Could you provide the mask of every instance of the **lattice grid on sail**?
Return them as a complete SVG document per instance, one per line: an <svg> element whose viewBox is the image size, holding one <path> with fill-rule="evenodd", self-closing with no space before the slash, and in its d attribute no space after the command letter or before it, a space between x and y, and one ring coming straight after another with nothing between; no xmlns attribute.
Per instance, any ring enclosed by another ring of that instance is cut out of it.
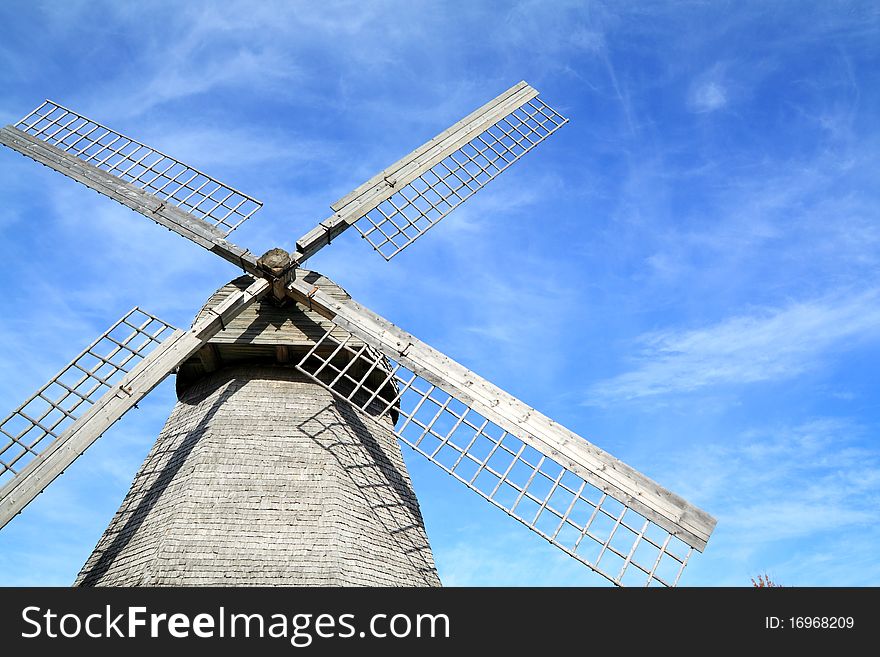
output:
<svg viewBox="0 0 880 657"><path fill-rule="evenodd" d="M155 347L175 330L173 326L135 307L85 349L78 356L0 423L0 433L4 442L0 450L0 488L9 481L44 450L111 387L115 385Z"/></svg>
<svg viewBox="0 0 880 657"><path fill-rule="evenodd" d="M389 260L413 242L459 205L534 147L568 121L536 97L513 111L412 181L358 220L354 226L376 251Z"/></svg>
<svg viewBox="0 0 880 657"><path fill-rule="evenodd" d="M398 417L394 433L406 444L483 497L613 583L625 586L675 586L693 550L689 545L481 415L471 407L349 335L338 341L327 332L297 365L299 370L338 396L373 415L387 411Z"/></svg>
<svg viewBox="0 0 880 657"><path fill-rule="evenodd" d="M228 235L262 206L261 202L159 151L121 134L56 103L48 100L18 122L15 127L24 132L107 172L213 225Z"/></svg>

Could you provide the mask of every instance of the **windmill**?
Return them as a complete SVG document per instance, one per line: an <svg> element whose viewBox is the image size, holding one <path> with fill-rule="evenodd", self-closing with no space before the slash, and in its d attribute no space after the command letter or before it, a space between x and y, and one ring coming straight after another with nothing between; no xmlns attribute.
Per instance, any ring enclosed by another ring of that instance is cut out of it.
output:
<svg viewBox="0 0 880 657"><path fill-rule="evenodd" d="M361 305L329 279L304 267L306 261L351 226L388 261L567 121L521 81L331 205L333 213L296 241L296 250L273 249L259 257L226 239L262 206L257 200L175 159L49 100L15 124L0 129L1 143L121 203L232 263L245 273L214 293L188 330L177 329L137 307L123 317L0 423L0 529L4 526L125 413L171 373L177 373L178 402L117 513L77 579L78 584L439 584L418 505L398 444L409 446L481 497L616 585L675 585L694 550L704 550L716 519Z"/></svg>

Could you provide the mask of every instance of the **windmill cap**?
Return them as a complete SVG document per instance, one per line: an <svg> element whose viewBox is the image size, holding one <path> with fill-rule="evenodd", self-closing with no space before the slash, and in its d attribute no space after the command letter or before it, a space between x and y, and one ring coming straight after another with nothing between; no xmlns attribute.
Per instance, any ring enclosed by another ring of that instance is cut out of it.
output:
<svg viewBox="0 0 880 657"><path fill-rule="evenodd" d="M330 331L330 338L337 343L349 338L345 345L356 352L364 344L313 310L291 300L281 306L268 296L245 310L231 321L195 354L182 364L177 372L176 389L178 399L183 399L185 393L192 385L222 369L250 364L259 365L263 372L267 366L294 368L315 344ZM345 302L351 298L345 290L328 278L314 271L297 269L297 277L319 288L334 299ZM209 311L233 292L246 289L253 281L252 277L245 275L231 281L217 290L207 301L195 318L194 323L207 315ZM366 380L366 385L387 386L390 399L397 393L393 383L386 382L390 367L382 357L379 365ZM385 397L387 392L383 389L380 394ZM364 367L373 365L365 361ZM368 353L377 354L371 348Z"/></svg>

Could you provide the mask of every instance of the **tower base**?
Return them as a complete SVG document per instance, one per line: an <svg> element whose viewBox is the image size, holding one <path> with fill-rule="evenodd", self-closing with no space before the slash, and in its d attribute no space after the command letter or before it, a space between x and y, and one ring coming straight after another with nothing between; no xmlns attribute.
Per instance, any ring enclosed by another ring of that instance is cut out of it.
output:
<svg viewBox="0 0 880 657"><path fill-rule="evenodd" d="M419 508L389 417L369 418L338 399L291 368L248 365L222 369L194 384L181 397L136 477L121 506L77 578L75 585L336 586L440 586Z"/></svg>

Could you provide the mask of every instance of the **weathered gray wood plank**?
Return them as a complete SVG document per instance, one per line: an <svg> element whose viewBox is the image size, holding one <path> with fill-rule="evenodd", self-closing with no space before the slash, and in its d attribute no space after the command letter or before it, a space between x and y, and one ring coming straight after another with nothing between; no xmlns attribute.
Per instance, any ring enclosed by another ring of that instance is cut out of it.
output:
<svg viewBox="0 0 880 657"><path fill-rule="evenodd" d="M538 92L523 81L521 81L485 104L400 159L332 204L331 209L338 212L353 201L367 193L376 186L384 183L385 176L394 175L430 151L444 150L442 145L452 143L460 143L460 132L473 132L477 127L481 127L480 132L527 100L537 96ZM524 93L530 97L519 102L514 101L514 108L504 109L511 105L511 98Z"/></svg>
<svg viewBox="0 0 880 657"><path fill-rule="evenodd" d="M261 275L256 256L248 251L227 241L223 233L211 225L176 207L168 205L160 199L120 179L53 146L31 136L12 126L0 127L0 143L105 195L203 247L255 276Z"/></svg>
<svg viewBox="0 0 880 657"><path fill-rule="evenodd" d="M297 254L293 258L301 263L328 244L356 221L392 196L399 190L490 127L499 120L538 95L536 90L524 82L520 82L382 171L330 206L335 212L296 241Z"/></svg>
<svg viewBox="0 0 880 657"><path fill-rule="evenodd" d="M405 157L401 162L376 175L367 189L343 206L333 208L348 223L352 223L358 218L381 203L398 190L463 146L477 135L483 132L505 116L536 96L539 92L527 86L486 112L471 120L466 119L458 123L445 138L436 137L426 144L427 148L422 152L416 151Z"/></svg>
<svg viewBox="0 0 880 657"><path fill-rule="evenodd" d="M333 323L315 314L291 314L289 308L278 306L265 299L258 304L255 304L226 324L225 329L212 338L211 342L217 345L281 345L309 348L329 329L334 327ZM307 277L310 284L321 286L323 290L333 298L343 300L350 298L344 290L319 274L301 268L296 270L297 277L302 278ZM242 276L218 289L205 303L205 309L216 305L234 291L246 288L251 277ZM201 311L198 316L203 316L205 311Z"/></svg>

